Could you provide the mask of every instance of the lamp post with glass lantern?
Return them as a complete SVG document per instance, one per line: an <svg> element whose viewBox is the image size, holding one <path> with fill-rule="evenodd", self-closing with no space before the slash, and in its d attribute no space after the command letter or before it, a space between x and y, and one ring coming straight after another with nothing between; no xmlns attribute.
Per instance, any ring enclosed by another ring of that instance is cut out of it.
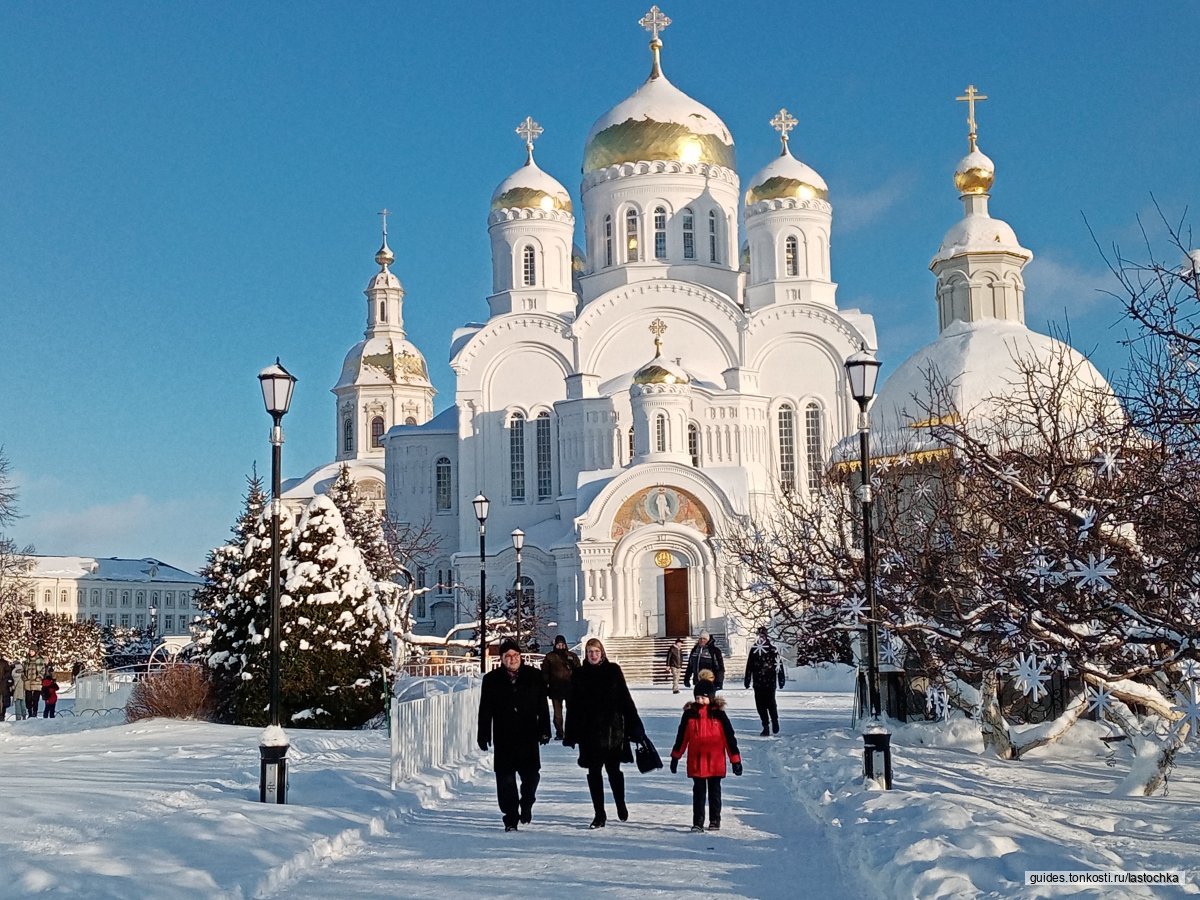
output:
<svg viewBox="0 0 1200 900"><path fill-rule="evenodd" d="M511 535L513 547L515 551L516 573L515 581L516 591L515 622L516 640L521 643L522 606L523 600L523 585L521 569L522 565L522 551L525 539L525 533L518 527L512 531Z"/></svg>
<svg viewBox="0 0 1200 900"><path fill-rule="evenodd" d="M874 397L880 363L878 359L865 349L847 358L845 364L851 395L859 406L860 478L859 498L862 507L863 563L864 591L870 617L867 632L868 691L873 723L864 734L864 768L867 777L883 777L887 788L891 789L890 737L880 723L881 707L878 656L878 620L873 557L873 499L870 472L870 426L868 408Z"/></svg>
<svg viewBox="0 0 1200 900"><path fill-rule="evenodd" d="M281 426L282 417L288 412L296 379L285 369L277 358L276 363L263 370L258 376L266 409L273 419L270 441L272 446L271 550L272 556L271 578L270 675L270 726L260 739L260 801L265 802L286 803L286 757L288 742L280 726L280 655L281 649L280 588L281 451L284 438Z"/></svg>
<svg viewBox="0 0 1200 900"><path fill-rule="evenodd" d="M472 501L479 526L480 570L479 628L480 636L480 673L486 673L487 638L486 613L486 522L491 502L481 492Z"/></svg>

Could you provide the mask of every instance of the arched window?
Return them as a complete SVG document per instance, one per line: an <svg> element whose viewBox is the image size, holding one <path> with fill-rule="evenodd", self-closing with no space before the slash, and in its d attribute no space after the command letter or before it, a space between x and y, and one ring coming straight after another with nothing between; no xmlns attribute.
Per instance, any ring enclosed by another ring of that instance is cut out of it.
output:
<svg viewBox="0 0 1200 900"><path fill-rule="evenodd" d="M510 498L512 502L521 503L525 501L525 454L524 441L525 419L523 414L515 411L511 416L509 422L510 487Z"/></svg>
<svg viewBox="0 0 1200 900"><path fill-rule="evenodd" d="M684 208L682 215L683 257L690 260L695 258L695 225L694 214L690 208Z"/></svg>
<svg viewBox="0 0 1200 900"><path fill-rule="evenodd" d="M626 211L625 220L626 258L627 262L635 262L639 260L638 242L639 238L638 231L638 214L635 209L630 208Z"/></svg>
<svg viewBox="0 0 1200 900"><path fill-rule="evenodd" d="M407 416L404 423L407 426L412 426L417 425L417 421L416 421L415 417Z"/></svg>
<svg viewBox="0 0 1200 900"><path fill-rule="evenodd" d="M451 463L448 457L440 457L435 464L435 483L436 505L437 510L450 510L452 506L452 480Z"/></svg>
<svg viewBox="0 0 1200 900"><path fill-rule="evenodd" d="M698 468L701 464L699 426L693 422L689 422L687 439L688 445L688 451L693 466Z"/></svg>
<svg viewBox="0 0 1200 900"><path fill-rule="evenodd" d="M386 301L380 301L379 306L379 321L383 323L387 323Z"/></svg>
<svg viewBox="0 0 1200 900"><path fill-rule="evenodd" d="M635 451L635 436L634 427L631 425L628 431L628 450L629 460L632 461Z"/></svg>
<svg viewBox="0 0 1200 900"><path fill-rule="evenodd" d="M718 245L717 238L718 232L717 215L715 211L710 211L708 218L709 224L709 239L710 261L715 263L719 261L718 256Z"/></svg>
<svg viewBox="0 0 1200 900"><path fill-rule="evenodd" d="M659 260L665 260L667 257L667 239L666 228L667 216L665 208L660 206L655 209L654 214L654 250L655 258Z"/></svg>
<svg viewBox="0 0 1200 900"><path fill-rule="evenodd" d="M665 452L667 449L667 418L665 414L658 414L655 421L656 437L656 448L657 452Z"/></svg>
<svg viewBox="0 0 1200 900"><path fill-rule="evenodd" d="M536 273L536 255L535 248L531 245L526 245L522 252L522 284L525 286L535 286L537 282Z"/></svg>
<svg viewBox="0 0 1200 900"><path fill-rule="evenodd" d="M798 243L795 236L788 236L785 242L785 256L786 274L789 276L796 276L799 274L798 253Z"/></svg>
<svg viewBox="0 0 1200 900"><path fill-rule="evenodd" d="M539 501L545 501L553 498L553 478L551 428L551 420L549 412L543 411L537 417L536 421L535 447L536 451L537 495Z"/></svg>
<svg viewBox="0 0 1200 900"><path fill-rule="evenodd" d="M372 446L380 449L383 445L383 437L385 429L383 416L375 416L371 422L371 432Z"/></svg>
<svg viewBox="0 0 1200 900"><path fill-rule="evenodd" d="M354 437L353 422L351 418L347 417L343 422L343 448L345 452L353 452L354 448Z"/></svg>
<svg viewBox="0 0 1200 900"><path fill-rule="evenodd" d="M820 405L814 401L807 405L805 411L807 476L809 491L815 490L820 482L824 464L823 456L824 444L822 432L822 418Z"/></svg>
<svg viewBox="0 0 1200 900"><path fill-rule="evenodd" d="M530 577L522 575L520 588L521 590L521 602L523 617L528 622L528 617L531 613L535 597L535 583ZM516 600L516 592L514 589L513 594L513 599Z"/></svg>
<svg viewBox="0 0 1200 900"><path fill-rule="evenodd" d="M610 268L613 264L613 224L611 215L605 215L604 220L605 266Z"/></svg>
<svg viewBox="0 0 1200 900"><path fill-rule="evenodd" d="M785 491L794 490L796 473L795 442L795 415L793 407L789 404L783 404L778 411L778 433L779 471L781 488Z"/></svg>

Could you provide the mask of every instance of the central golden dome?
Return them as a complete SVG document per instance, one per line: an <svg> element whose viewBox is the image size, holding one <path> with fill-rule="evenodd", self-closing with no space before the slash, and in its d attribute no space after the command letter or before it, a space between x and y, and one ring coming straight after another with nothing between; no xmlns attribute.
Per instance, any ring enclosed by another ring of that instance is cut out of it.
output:
<svg viewBox="0 0 1200 900"><path fill-rule="evenodd" d="M593 126L585 144L583 170L585 174L623 163L647 161L674 161L687 164L709 164L735 169L733 138L723 122L715 113L679 90L662 75L657 74L648 79L635 93L602 116Z"/></svg>

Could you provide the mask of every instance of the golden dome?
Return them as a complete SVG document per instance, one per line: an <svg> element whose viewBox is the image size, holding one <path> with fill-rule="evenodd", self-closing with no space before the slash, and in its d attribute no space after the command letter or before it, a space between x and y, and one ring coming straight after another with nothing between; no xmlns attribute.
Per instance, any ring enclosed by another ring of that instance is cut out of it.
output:
<svg viewBox="0 0 1200 900"><path fill-rule="evenodd" d="M690 382L690 377L680 368L657 357L654 361L642 367L634 376L633 383L639 385L662 384L685 384Z"/></svg>
<svg viewBox="0 0 1200 900"><path fill-rule="evenodd" d="M991 159L977 149L973 150L959 162L954 175L954 183L960 194L983 194L988 192L994 183L995 175L995 166Z"/></svg>
<svg viewBox="0 0 1200 900"><path fill-rule="evenodd" d="M394 254L388 246L385 238L385 241L375 255L375 262L382 267L390 266L394 261Z"/></svg>
<svg viewBox="0 0 1200 900"><path fill-rule="evenodd" d="M758 202L766 200L792 198L800 200L818 199L828 201L828 188L820 177L805 179L788 177L783 175L774 175L753 186L747 191L745 201L747 206L751 206Z"/></svg>
<svg viewBox="0 0 1200 900"><path fill-rule="evenodd" d="M734 140L723 122L709 109L683 93L660 74L649 79L632 95L601 117L593 126L585 144L583 170L585 174L619 164L646 161L674 161L687 164L709 164L735 169Z"/></svg>
<svg viewBox="0 0 1200 900"><path fill-rule="evenodd" d="M572 203L566 189L555 179L540 169L530 157L524 165L500 184L492 196L491 211L509 208L514 209L535 209L573 213Z"/></svg>

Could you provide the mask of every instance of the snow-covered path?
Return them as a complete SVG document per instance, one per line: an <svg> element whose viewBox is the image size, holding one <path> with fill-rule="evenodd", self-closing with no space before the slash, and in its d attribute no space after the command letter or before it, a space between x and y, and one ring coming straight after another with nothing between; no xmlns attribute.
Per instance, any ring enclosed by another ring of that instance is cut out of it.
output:
<svg viewBox="0 0 1200 900"><path fill-rule="evenodd" d="M431 801L326 865L280 887L280 895L299 898L403 896L408 897L538 897L561 893L577 896L641 897L708 896L764 898L806 896L835 899L863 895L841 870L823 829L797 802L792 792L772 772L766 751L773 738L761 738L750 692L733 689L726 696L745 762L745 776L725 779L722 832L691 834L690 779L665 769L645 776L626 766L630 822L618 822L610 803L608 827L593 832L586 829L592 814L583 772L575 763L576 754L556 743L543 749L542 779L532 823L515 834L504 834L496 802L493 776L487 768L468 768L448 796ZM837 695L786 693L780 695L783 730L795 734L846 724L847 697ZM686 694L673 695L667 690L635 689L634 695L651 737L666 759Z"/></svg>

